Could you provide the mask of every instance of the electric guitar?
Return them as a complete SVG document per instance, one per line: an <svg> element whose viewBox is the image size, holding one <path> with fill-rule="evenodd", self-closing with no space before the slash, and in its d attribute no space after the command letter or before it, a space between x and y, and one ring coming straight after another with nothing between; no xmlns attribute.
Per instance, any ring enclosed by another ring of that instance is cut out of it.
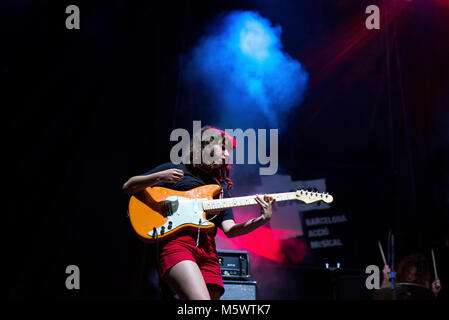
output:
<svg viewBox="0 0 449 320"><path fill-rule="evenodd" d="M213 230L215 226L213 222L209 221L206 217L209 212L218 211L233 207L245 206L259 204L254 200L255 196L248 196L218 199L213 199L221 190L220 185L206 185L186 191L178 191L160 187L149 187L142 191L132 196L129 202L128 211L132 226L137 235L142 241L151 243L159 240L163 240L167 239L183 230L191 230L208 232ZM319 201L330 203L333 201L333 197L329 194L314 192L303 190L298 190L294 192L290 192L270 194L276 201L299 200L307 204Z"/></svg>

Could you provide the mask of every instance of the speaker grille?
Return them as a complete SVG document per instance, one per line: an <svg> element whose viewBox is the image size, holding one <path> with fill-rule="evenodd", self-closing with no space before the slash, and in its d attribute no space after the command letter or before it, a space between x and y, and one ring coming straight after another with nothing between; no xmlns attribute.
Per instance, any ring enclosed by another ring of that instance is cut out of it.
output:
<svg viewBox="0 0 449 320"><path fill-rule="evenodd" d="M225 292L221 299L222 300L256 300L256 289L257 285L256 281L241 281L223 280L224 284Z"/></svg>

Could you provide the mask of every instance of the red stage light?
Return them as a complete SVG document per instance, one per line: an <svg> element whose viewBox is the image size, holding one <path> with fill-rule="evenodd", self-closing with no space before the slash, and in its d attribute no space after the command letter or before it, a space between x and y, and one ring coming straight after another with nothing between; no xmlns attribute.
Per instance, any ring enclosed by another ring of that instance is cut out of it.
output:
<svg viewBox="0 0 449 320"><path fill-rule="evenodd" d="M293 236L297 235L297 230L281 230L271 229L267 227L262 227L250 233L250 234L233 238L227 238L220 229L217 235L217 245L220 249L233 250L240 250L247 251L278 263L287 264L296 264L305 259L307 249L305 242Z"/></svg>

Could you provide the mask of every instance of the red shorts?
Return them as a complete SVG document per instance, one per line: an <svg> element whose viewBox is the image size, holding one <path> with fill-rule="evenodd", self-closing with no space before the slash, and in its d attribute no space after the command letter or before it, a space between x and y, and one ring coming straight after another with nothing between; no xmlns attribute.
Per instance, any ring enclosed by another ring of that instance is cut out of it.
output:
<svg viewBox="0 0 449 320"><path fill-rule="evenodd" d="M224 293L224 287L222 279L220 267L215 246L215 241L212 235L201 233L198 248L196 245L197 232L191 233L190 232L171 239L161 245L160 256L160 277L163 278L169 269L181 261L188 260L195 262L198 266L202 274L206 284L214 284L220 286L222 289L221 295Z"/></svg>

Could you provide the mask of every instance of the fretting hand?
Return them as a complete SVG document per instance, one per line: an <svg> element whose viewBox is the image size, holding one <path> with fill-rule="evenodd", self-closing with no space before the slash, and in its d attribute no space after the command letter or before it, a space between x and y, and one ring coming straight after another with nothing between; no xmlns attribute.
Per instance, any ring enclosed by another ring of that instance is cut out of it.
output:
<svg viewBox="0 0 449 320"><path fill-rule="evenodd" d="M274 198L265 194L263 198L262 198L258 195L256 195L255 200L259 203L261 210L261 216L262 216L264 220L270 220L272 216L272 207L275 200Z"/></svg>

